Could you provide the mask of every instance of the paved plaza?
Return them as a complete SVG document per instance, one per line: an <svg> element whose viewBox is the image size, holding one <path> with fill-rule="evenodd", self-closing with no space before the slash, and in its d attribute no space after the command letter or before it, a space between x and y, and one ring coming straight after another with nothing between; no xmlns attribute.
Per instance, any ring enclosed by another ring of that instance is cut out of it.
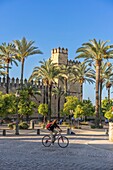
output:
<svg viewBox="0 0 113 170"><path fill-rule="evenodd" d="M36 135L36 130L26 131L20 131L20 135L19 136L15 136L14 134L9 131L7 132L6 136L2 136L2 129L0 132L0 170L107 170L113 170L113 143L109 141L104 129L98 130L93 130L89 129L85 128L87 129L72 130L77 134L73 135L66 135L69 139L70 143L68 147L63 149L59 147L57 143L53 144L55 145L48 148L44 147L41 142L41 140L44 134L49 133L45 130L41 129L40 134L41 135ZM65 136L66 134L66 130L64 127L63 132Z"/></svg>

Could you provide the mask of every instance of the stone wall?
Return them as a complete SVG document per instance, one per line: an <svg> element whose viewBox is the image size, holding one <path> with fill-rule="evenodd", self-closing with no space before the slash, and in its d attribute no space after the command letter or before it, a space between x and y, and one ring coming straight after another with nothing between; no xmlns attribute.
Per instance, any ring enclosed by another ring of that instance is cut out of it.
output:
<svg viewBox="0 0 113 170"><path fill-rule="evenodd" d="M51 57L52 61L58 65L63 64L70 65L77 65L80 63L77 61L71 61L73 60L68 61L68 49L60 48L56 48L51 51ZM80 99L80 84L76 82L77 83L70 83L68 82L67 86L67 90L69 95L76 96ZM39 82L32 81L31 84L37 88L37 90L41 91L42 96L37 95L36 98L37 96L38 101L36 101L38 105L44 101L44 91L45 87L42 82L39 81ZM14 78L10 79L9 77L9 93L16 93L16 91L20 86L20 81L17 77L16 79ZM58 112L58 101L57 96L52 96L52 114L53 112L56 116ZM1 78L0 76L0 91L3 91L1 92L6 93L6 78ZM64 102L64 95L61 99L61 109L63 108ZM62 90L64 90L64 86L59 80L59 84L62 88ZM27 84L28 82L28 81L26 78L24 81L24 84ZM36 117L37 113L33 115ZM54 86L53 87L54 89Z"/></svg>

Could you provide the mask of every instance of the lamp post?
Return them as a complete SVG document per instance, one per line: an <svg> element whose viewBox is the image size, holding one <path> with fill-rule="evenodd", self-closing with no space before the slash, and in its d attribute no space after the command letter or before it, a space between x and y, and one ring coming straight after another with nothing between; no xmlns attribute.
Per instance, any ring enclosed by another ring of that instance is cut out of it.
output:
<svg viewBox="0 0 113 170"><path fill-rule="evenodd" d="M19 125L18 127L19 121L18 108L19 98L20 96L18 90L15 95L16 97L16 113L17 117L16 122L15 135L19 135Z"/></svg>

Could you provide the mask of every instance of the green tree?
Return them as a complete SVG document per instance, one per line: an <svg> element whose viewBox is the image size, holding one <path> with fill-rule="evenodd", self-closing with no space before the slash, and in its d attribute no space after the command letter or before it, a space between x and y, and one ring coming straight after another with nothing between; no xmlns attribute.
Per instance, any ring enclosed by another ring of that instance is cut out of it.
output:
<svg viewBox="0 0 113 170"><path fill-rule="evenodd" d="M87 100L83 100L83 109L84 111L83 116L85 117L90 116L94 116L95 110L95 109L91 101L89 99Z"/></svg>
<svg viewBox="0 0 113 170"><path fill-rule="evenodd" d="M109 101L106 97L102 102L102 108L103 116L109 120L112 120L113 122L113 104L112 100Z"/></svg>
<svg viewBox="0 0 113 170"><path fill-rule="evenodd" d="M3 118L7 117L16 113L16 105L15 96L12 94L3 94L1 91L0 94L0 117L4 117Z"/></svg>
<svg viewBox="0 0 113 170"><path fill-rule="evenodd" d="M113 113L111 112L113 112L111 108L110 110L105 113L105 118L109 119L107 120L112 120L113 122Z"/></svg>
<svg viewBox="0 0 113 170"><path fill-rule="evenodd" d="M94 114L94 110L95 112L94 107L90 100L89 99L87 100L83 100L83 102L82 102L76 106L75 111L74 109L74 114L75 118L81 117L79 118L81 118L89 116L93 116Z"/></svg>
<svg viewBox="0 0 113 170"><path fill-rule="evenodd" d="M112 100L109 101L106 97L103 101L102 99L102 113L104 117L105 115L105 113L110 110L112 109Z"/></svg>
<svg viewBox="0 0 113 170"><path fill-rule="evenodd" d="M84 112L83 106L79 104L80 105L77 105L75 110L74 111L74 116L75 118L79 118L83 116Z"/></svg>
<svg viewBox="0 0 113 170"><path fill-rule="evenodd" d="M93 39L86 43L82 44L82 47L78 48L76 52L80 54L76 57L74 58L82 58L91 59L94 63L95 61L96 69L96 101L95 99L96 103L95 106L96 120L95 118L96 127L99 127L99 100L100 100L99 97L99 87L100 77L100 73L101 61L102 63L103 59L106 59L113 58L113 45L105 45L109 42L108 41L104 41L106 42L99 40L97 43L96 39Z"/></svg>
<svg viewBox="0 0 113 170"><path fill-rule="evenodd" d="M70 114L70 110L73 110L74 111L77 105L81 103L80 102L77 97L73 96L67 96L66 99L66 103L64 105L63 111L68 117Z"/></svg>
<svg viewBox="0 0 113 170"><path fill-rule="evenodd" d="M23 82L24 68L25 59L29 56L36 54L42 54L42 53L38 48L38 47L33 46L34 42L35 41L27 41L25 37L23 37L22 40L15 40L13 41L16 47L17 51L16 50L19 61L21 61L21 89L23 86Z"/></svg>
<svg viewBox="0 0 113 170"><path fill-rule="evenodd" d="M38 113L42 115L43 115L44 119L43 122L44 120L44 124L46 122L46 118L48 114L48 105L46 104L40 104L38 108Z"/></svg>
<svg viewBox="0 0 113 170"><path fill-rule="evenodd" d="M34 112L34 110L36 107L37 106L35 102L31 100L31 98L29 96L28 91L22 90L21 92L20 90L20 95L18 105L18 113L20 116L21 117L26 116L26 120L28 121L30 114L31 116Z"/></svg>

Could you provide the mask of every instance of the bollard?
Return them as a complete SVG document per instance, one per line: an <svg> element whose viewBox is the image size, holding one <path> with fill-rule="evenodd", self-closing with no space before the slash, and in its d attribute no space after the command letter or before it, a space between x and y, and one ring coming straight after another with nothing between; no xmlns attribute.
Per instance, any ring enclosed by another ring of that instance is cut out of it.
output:
<svg viewBox="0 0 113 170"><path fill-rule="evenodd" d="M67 135L70 135L70 131L71 131L68 127L67 131Z"/></svg>
<svg viewBox="0 0 113 170"><path fill-rule="evenodd" d="M6 136L6 131L7 130L3 129L3 136Z"/></svg>
<svg viewBox="0 0 113 170"><path fill-rule="evenodd" d="M37 129L37 135L40 135L40 129Z"/></svg>
<svg viewBox="0 0 113 170"><path fill-rule="evenodd" d="M105 129L105 134L108 135L108 129Z"/></svg>

